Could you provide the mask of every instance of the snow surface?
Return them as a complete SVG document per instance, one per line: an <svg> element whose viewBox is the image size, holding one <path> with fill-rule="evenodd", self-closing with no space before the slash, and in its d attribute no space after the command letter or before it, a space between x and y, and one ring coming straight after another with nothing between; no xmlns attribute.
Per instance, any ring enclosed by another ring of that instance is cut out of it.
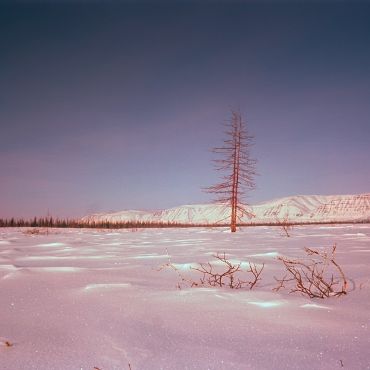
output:
<svg viewBox="0 0 370 370"><path fill-rule="evenodd" d="M245 228L234 234L223 228L155 229L126 230L52 229L47 236L24 234L25 229L0 229L0 369L7 370L99 369L104 370L129 369L129 363L132 370L179 369L245 370L252 369L370 369L370 224L295 227L290 238L284 237L278 227L263 227ZM350 294L339 298L310 299L285 291L273 292L274 276L282 277L283 272L277 256L284 255L295 257L303 256L303 247L328 248L337 243L337 259L350 281ZM260 265L265 262L264 278L254 290L233 290L225 288L176 288L179 279L175 270L169 268L157 270L170 259L182 272L196 278L195 272L189 269L199 262L213 261L215 252L225 253L233 261L250 261Z"/></svg>
<svg viewBox="0 0 370 370"><path fill-rule="evenodd" d="M277 199L251 206L246 206L248 213L241 218L241 222L268 223L274 223L283 221L298 222L337 222L370 221L370 192L369 194L349 195L335 195L325 196L311 195L294 196ZM198 205L186 205L165 210L149 212L141 211L134 211L130 210L111 213L101 213L85 216L83 221L108 221L112 222L135 221L172 222L195 224L223 223L230 218L231 211L230 207L220 204L200 204Z"/></svg>

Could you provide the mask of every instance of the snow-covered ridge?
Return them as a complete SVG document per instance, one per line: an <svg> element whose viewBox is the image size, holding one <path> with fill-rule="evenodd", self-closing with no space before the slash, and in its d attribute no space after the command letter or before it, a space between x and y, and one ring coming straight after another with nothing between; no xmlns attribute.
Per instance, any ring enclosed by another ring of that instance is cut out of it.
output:
<svg viewBox="0 0 370 370"><path fill-rule="evenodd" d="M246 207L250 214L242 217L241 221L258 223L263 222L277 222L285 220L292 222L317 222L370 221L370 193L365 194L353 195L334 195L328 196L310 195L306 196L302 195L282 198L269 201ZM90 215L83 217L83 221L89 222L108 221L113 222L136 221L171 222L197 224L205 224L222 223L227 220L230 214L230 207L220 204L201 204L197 205L185 205L164 210L160 210L151 212L144 211L130 210L111 213L99 213Z"/></svg>

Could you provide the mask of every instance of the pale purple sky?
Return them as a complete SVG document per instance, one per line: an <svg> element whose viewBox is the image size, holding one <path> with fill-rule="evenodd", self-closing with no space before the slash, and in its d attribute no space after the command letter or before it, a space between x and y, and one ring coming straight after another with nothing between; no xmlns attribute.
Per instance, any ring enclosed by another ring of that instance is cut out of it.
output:
<svg viewBox="0 0 370 370"><path fill-rule="evenodd" d="M247 198L250 203L296 194L348 194L370 192L370 47L370 3L364 2L196 2L148 3L116 2L88 4L81 2L35 3L30 1L13 4L2 2L0 6L0 177L0 217L26 217L47 215L74 217L97 211L166 208L184 204L209 202L211 197L200 189L217 181L217 175L212 168L210 148L219 145L223 138L221 122L229 118L229 107L239 107L255 137L253 155L258 161L257 189Z"/></svg>

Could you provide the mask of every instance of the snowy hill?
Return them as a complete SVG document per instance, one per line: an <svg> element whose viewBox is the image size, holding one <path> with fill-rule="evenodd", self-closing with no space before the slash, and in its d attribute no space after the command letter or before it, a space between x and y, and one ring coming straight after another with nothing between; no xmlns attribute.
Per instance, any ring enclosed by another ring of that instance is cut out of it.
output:
<svg viewBox="0 0 370 370"><path fill-rule="evenodd" d="M257 223L286 221L295 222L317 222L370 221L370 192L369 194L322 196L315 195L305 196L293 196L273 200L246 207L249 213L248 215L244 215L241 221ZM89 222L108 221L113 222L136 221L171 222L197 224L209 224L226 222L230 214L230 207L220 204L201 204L199 205L186 205L169 209L150 212L144 211L130 210L111 213L99 213L83 217L83 221Z"/></svg>

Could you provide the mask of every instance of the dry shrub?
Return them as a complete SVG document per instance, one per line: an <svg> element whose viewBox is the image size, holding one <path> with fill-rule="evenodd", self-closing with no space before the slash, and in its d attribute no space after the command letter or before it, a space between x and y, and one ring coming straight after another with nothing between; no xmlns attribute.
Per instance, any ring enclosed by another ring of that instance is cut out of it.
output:
<svg viewBox="0 0 370 370"><path fill-rule="evenodd" d="M280 225L284 236L289 237L293 228L293 225L290 223L288 214L287 213L281 221L278 217L275 218L276 222L276 224Z"/></svg>
<svg viewBox="0 0 370 370"><path fill-rule="evenodd" d="M225 253L221 254L218 253L212 256L222 263L224 270L220 271L217 270L217 266L209 262L205 263L200 263L198 268L192 268L192 270L200 272L203 275L199 278L199 282L193 282L193 286L223 287L227 287L233 289L239 289L247 285L251 290L261 278L260 277L264 267L264 263L260 269L256 264L248 262L249 268L244 272L246 272L252 275L251 280L240 280L237 273L243 272L241 268L241 262L234 264L226 258Z"/></svg>
<svg viewBox="0 0 370 370"><path fill-rule="evenodd" d="M283 264L287 273L282 279L274 278L279 284L272 290L277 291L283 288L290 287L290 293L298 292L311 298L327 298L333 296L339 296L347 294L347 280L342 269L335 260L336 245L334 245L329 253L319 251L315 249L305 248L306 255L305 259L293 259L286 257L277 257Z"/></svg>
<svg viewBox="0 0 370 370"><path fill-rule="evenodd" d="M22 231L23 234L26 235L32 236L33 235L55 235L60 234L61 231L59 229L55 228L42 227L40 228L36 227L32 227Z"/></svg>
<svg viewBox="0 0 370 370"><path fill-rule="evenodd" d="M47 228L30 228L23 231L23 234L28 235L48 235L50 234L50 230Z"/></svg>
<svg viewBox="0 0 370 370"><path fill-rule="evenodd" d="M26 230L25 231L24 229L23 234L28 235L39 235L40 233L40 229L36 228L31 228Z"/></svg>
<svg viewBox="0 0 370 370"><path fill-rule="evenodd" d="M241 262L237 263L236 264L227 259L225 253L217 253L212 256L217 259L222 264L215 264L210 262L204 263L199 263L197 267L191 267L192 272L193 271L199 272L201 275L198 279L190 278L184 276L171 261L169 256L168 262L159 268L159 271L165 268L171 268L176 272L180 280L176 287L181 288L181 283L185 283L193 287L219 287L221 288L226 287L232 289L239 289L245 287L249 287L249 289L253 289L257 283L257 282L261 280L261 275L264 268L264 264L260 267L253 263L248 262L249 268L243 271L241 268ZM251 278L247 280L240 280L241 273L247 273Z"/></svg>

